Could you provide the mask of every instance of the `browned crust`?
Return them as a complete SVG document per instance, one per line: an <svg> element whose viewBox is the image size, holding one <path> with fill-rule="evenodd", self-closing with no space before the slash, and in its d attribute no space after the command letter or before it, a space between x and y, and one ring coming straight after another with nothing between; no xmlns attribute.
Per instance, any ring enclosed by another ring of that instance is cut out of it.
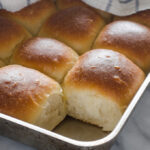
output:
<svg viewBox="0 0 150 150"><path fill-rule="evenodd" d="M4 67L0 68L0 112L17 118L28 122L33 122L35 118L34 118L42 108L42 105L46 100L49 95L52 91L54 89L57 87L57 83L43 74L35 70L27 68L17 65L11 65Z"/></svg>
<svg viewBox="0 0 150 150"><path fill-rule="evenodd" d="M39 36L50 37L55 38L67 44L71 47L76 50L80 53L83 53L80 51L85 51L89 50L92 43L94 39L98 33L101 27L102 28L104 26L104 22L103 19L101 19L99 15L90 9L78 6L76 7L72 7L58 12L51 16L42 27L41 32L40 30Z"/></svg>
<svg viewBox="0 0 150 150"><path fill-rule="evenodd" d="M75 7L60 11L59 12L55 14L46 21L45 27L50 29L48 30L51 31L52 31L56 34L54 35L63 33L62 34L64 33L70 36L70 38L75 38L73 37L80 38L81 41L81 37L80 36L84 37L90 33L91 27L92 26L94 25L92 24L97 22L97 19L100 20L98 16L93 12L90 10L86 8L80 7Z"/></svg>
<svg viewBox="0 0 150 150"><path fill-rule="evenodd" d="M127 21L116 21L106 26L99 35L95 42L93 49L94 48L105 48L112 49L119 52L124 54L139 66L145 71L147 72L150 71L150 29L144 26L133 22Z"/></svg>
<svg viewBox="0 0 150 150"><path fill-rule="evenodd" d="M78 56L71 48L60 42L56 40L48 38L44 38L36 37L31 39L30 39L24 43L17 49L12 58L11 62L14 63L20 64L29 67L34 68L50 76L51 76L51 74L60 70L63 72L65 71L65 72L69 70L77 60ZM47 70L45 69L46 67L50 69Z"/></svg>
<svg viewBox="0 0 150 150"><path fill-rule="evenodd" d="M40 16L41 14L42 12L42 14L48 12L50 13L51 10L52 12L56 10L55 7L55 6L52 0L41 0L28 6L17 12L15 12L15 15L19 17L22 17L22 19L29 19L29 16L31 20L39 17L37 16Z"/></svg>
<svg viewBox="0 0 150 150"><path fill-rule="evenodd" d="M150 9L146 10L145 10L132 15L127 16L123 17L116 16L115 15L114 20L127 20L136 22L147 26L150 27Z"/></svg>
<svg viewBox="0 0 150 150"><path fill-rule="evenodd" d="M13 21L10 20L3 17L0 17L0 57L1 59L5 59L12 55L13 50L17 44L18 44L24 40L30 37L30 34L21 26Z"/></svg>
<svg viewBox="0 0 150 150"><path fill-rule="evenodd" d="M31 39L30 39L21 45L19 49L16 53L18 59L23 59L26 61L41 63L48 63L53 66L53 65L57 66L62 64L69 60L68 52L70 54L72 51L73 50L64 44L56 40L48 38L44 38L36 37Z"/></svg>
<svg viewBox="0 0 150 150"><path fill-rule="evenodd" d="M56 0L56 2L58 9L64 9L69 8L75 6L80 6L89 7L89 6L80 0Z"/></svg>
<svg viewBox="0 0 150 150"><path fill-rule="evenodd" d="M56 4L58 8L58 9L62 10L60 9L64 9L76 6L81 6L86 7L92 9L92 10L97 12L104 18L107 23L111 21L112 17L112 15L104 11L97 9L94 8L88 5L80 0L57 0L56 3Z"/></svg>
<svg viewBox="0 0 150 150"><path fill-rule="evenodd" d="M99 94L103 95L116 102L122 107L125 108L129 103L142 82L143 82L145 76L144 75L143 71L128 59L120 53L109 50L97 49L86 53L80 57L75 66L69 72L64 81L64 88L69 87L74 87L79 89L83 89L83 90L87 88L91 90L96 90Z"/></svg>
<svg viewBox="0 0 150 150"><path fill-rule="evenodd" d="M36 34L39 30L40 27L46 19L54 13L56 12L56 7L53 2L52 0L41 0L28 6L16 12L9 12L5 10L0 10L0 15L3 16L8 17L16 21L21 24L29 30L32 34Z"/></svg>

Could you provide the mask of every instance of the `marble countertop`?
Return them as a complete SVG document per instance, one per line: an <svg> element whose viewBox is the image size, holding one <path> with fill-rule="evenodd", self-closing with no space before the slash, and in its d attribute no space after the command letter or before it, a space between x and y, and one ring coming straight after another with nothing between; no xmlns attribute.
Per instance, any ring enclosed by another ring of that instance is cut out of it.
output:
<svg viewBox="0 0 150 150"><path fill-rule="evenodd" d="M116 141L112 147L111 150L150 150L150 84L146 91L143 95L136 108L120 134L119 135ZM33 148L32 148L14 141L5 137L0 136L0 149L3 150L37 150Z"/></svg>

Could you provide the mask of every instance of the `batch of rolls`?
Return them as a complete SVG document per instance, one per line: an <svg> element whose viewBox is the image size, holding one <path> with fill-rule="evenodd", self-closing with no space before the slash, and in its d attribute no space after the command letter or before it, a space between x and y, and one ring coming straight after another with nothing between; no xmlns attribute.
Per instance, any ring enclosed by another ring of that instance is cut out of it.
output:
<svg viewBox="0 0 150 150"><path fill-rule="evenodd" d="M39 126L51 130L53 129L68 115L72 117L100 127L105 131L112 131L135 94L144 80L145 76L150 70L150 9L137 14L125 17L115 17L107 13L95 9L88 6L79 0L58 0L55 2L52 0L39 0L39 1L16 12L9 12L5 10L0 10L0 76L0 112L19 119Z"/></svg>

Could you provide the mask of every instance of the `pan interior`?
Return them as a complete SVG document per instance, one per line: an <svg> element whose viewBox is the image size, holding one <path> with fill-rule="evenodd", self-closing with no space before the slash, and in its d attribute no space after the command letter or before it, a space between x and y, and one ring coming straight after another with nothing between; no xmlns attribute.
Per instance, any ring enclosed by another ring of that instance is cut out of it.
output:
<svg viewBox="0 0 150 150"><path fill-rule="evenodd" d="M75 140L84 141L90 141L97 140L106 136L111 132L106 132L102 131L102 129L93 125L91 125L87 123L85 123L81 121L77 120L67 116L65 120L61 123L53 130L54 132L59 134L70 138Z"/></svg>

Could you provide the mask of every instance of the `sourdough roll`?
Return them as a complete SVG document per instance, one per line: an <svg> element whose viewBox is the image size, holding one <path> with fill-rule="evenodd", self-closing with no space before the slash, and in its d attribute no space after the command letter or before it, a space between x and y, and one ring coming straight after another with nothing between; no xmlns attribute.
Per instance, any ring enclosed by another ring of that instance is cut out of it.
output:
<svg viewBox="0 0 150 150"><path fill-rule="evenodd" d="M65 105L64 101L62 99L62 90L59 84L52 79L39 72L35 70L31 69L18 65L11 65L4 67L0 68L0 113L3 113L19 119L39 126L50 130L52 129L59 123L63 120L66 114Z"/></svg>
<svg viewBox="0 0 150 150"><path fill-rule="evenodd" d="M141 11L135 14L134 14L127 16L122 17L116 16L115 15L114 20L126 20L135 22L148 26L146 27L150 27L150 9L142 11Z"/></svg>
<svg viewBox="0 0 150 150"><path fill-rule="evenodd" d="M79 6L75 6L77 7L73 7L66 9L62 10L49 17L42 27L40 31L39 36L45 37L49 37L54 38L65 43L71 47L75 50L80 54L81 54L89 50L90 50L91 47L97 35L100 31L104 25L104 21L103 20L97 13L90 9Z"/></svg>
<svg viewBox="0 0 150 150"><path fill-rule="evenodd" d="M64 44L63 43L53 39L48 38L44 38L37 37L30 39L24 43L19 47L18 47L11 60L11 63L20 64L24 66L36 69L55 79L60 82L61 82L65 75L72 67L77 60L78 58L78 56L75 51L74 51L69 47Z"/></svg>
<svg viewBox="0 0 150 150"><path fill-rule="evenodd" d="M36 35L44 21L50 16L54 13L56 12L56 6L54 4L53 0L40 0L16 12L9 12L5 10L0 10L0 15L10 18L16 21L22 25L27 29L34 35Z"/></svg>
<svg viewBox="0 0 150 150"><path fill-rule="evenodd" d="M115 21L105 27L101 33L98 36L94 44L93 48L102 48L111 49L119 52L125 55L129 58L146 72L149 72L150 70L150 29L145 26L133 22L127 21Z"/></svg>
<svg viewBox="0 0 150 150"><path fill-rule="evenodd" d="M93 8L80 0L56 0L56 4L59 10L60 9L64 9L69 8L75 6L81 6L91 8L96 11L103 17L106 22L110 22L112 18L112 15L108 13L101 10L100 10Z"/></svg>
<svg viewBox="0 0 150 150"><path fill-rule="evenodd" d="M30 37L32 36L20 25L16 23L15 22L8 19L0 16L0 59L5 60L3 61L7 61L7 60L12 54L16 46Z"/></svg>
<svg viewBox="0 0 150 150"><path fill-rule="evenodd" d="M67 102L68 114L73 117L92 124L102 127L104 131L111 131L116 125L120 118L121 118L122 114L143 81L145 76L142 70L123 55L117 52L109 50L103 49L93 50L88 52L81 56L73 68L70 70L65 78L63 85L64 92L64 96Z"/></svg>

